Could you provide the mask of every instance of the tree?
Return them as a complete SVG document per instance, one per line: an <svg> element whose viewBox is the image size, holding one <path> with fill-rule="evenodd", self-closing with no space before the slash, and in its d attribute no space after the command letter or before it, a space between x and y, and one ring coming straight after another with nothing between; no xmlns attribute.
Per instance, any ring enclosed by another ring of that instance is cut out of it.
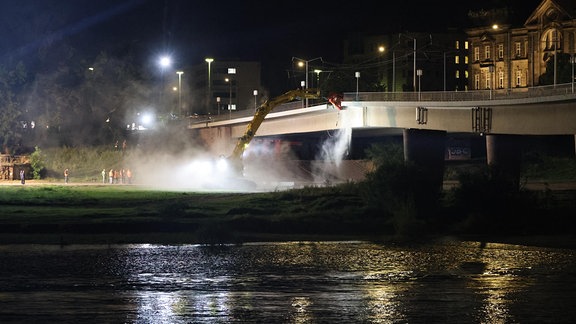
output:
<svg viewBox="0 0 576 324"><path fill-rule="evenodd" d="M30 155L30 162L33 173L33 178L36 179L41 179L42 173L44 172L45 168L45 158L39 147L35 147L35 151Z"/></svg>
<svg viewBox="0 0 576 324"><path fill-rule="evenodd" d="M20 144L20 139L22 136L22 130L25 125L25 120L22 120L23 115L17 100L17 93L26 79L26 72L23 64L20 62L15 64L13 70L9 69L4 66L0 66L0 133L2 144L2 152L8 154L16 152Z"/></svg>

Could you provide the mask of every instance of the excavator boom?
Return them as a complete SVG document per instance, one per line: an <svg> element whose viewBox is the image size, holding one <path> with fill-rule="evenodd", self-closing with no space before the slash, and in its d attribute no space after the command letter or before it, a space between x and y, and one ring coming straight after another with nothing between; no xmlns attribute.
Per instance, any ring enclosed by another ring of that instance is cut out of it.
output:
<svg viewBox="0 0 576 324"><path fill-rule="evenodd" d="M256 134L256 132L264 120L268 113L272 111L276 107L282 104L287 103L299 98L304 99L316 99L320 98L319 90L311 88L307 89L298 89L289 91L277 97L268 100L258 107L252 121L248 124L245 132L243 136L239 138L233 151L228 159L232 161L239 166L241 166L242 155L247 146Z"/></svg>

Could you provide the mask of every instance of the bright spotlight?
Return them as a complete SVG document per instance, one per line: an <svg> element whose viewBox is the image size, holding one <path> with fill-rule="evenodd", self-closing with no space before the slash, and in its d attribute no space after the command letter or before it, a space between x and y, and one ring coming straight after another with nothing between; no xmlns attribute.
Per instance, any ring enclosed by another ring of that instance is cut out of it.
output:
<svg viewBox="0 0 576 324"><path fill-rule="evenodd" d="M167 56L162 56L159 62L161 67L163 68L167 67L171 65L171 58Z"/></svg>
<svg viewBox="0 0 576 324"><path fill-rule="evenodd" d="M228 165L228 161L224 157L220 157L222 158L219 158L216 165L217 169L218 170L222 172L225 171L227 171L229 167Z"/></svg>
<svg viewBox="0 0 576 324"><path fill-rule="evenodd" d="M140 123L144 128L150 128L153 124L154 121L154 117L152 113L145 113L141 116Z"/></svg>

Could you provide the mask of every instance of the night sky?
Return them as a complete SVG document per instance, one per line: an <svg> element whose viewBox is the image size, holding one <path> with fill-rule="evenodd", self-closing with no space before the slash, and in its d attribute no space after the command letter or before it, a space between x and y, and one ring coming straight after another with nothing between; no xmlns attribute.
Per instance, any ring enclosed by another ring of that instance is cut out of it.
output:
<svg viewBox="0 0 576 324"><path fill-rule="evenodd" d="M504 4L512 6L521 24L541 1L537 0L488 1L484 2L464 0L433 1L418 4L407 1L391 2L381 2L364 0L323 2L273 1L230 1L156 0L41 0L0 0L0 50L3 58L14 57L25 60L32 55L38 55L38 49L49 43L53 45L64 43L76 48L79 55L94 56L100 51L105 50L121 58L130 52L136 60L150 60L164 53L172 54L175 64L183 67L202 64L205 57L210 56L220 60L247 60L262 61L266 70L266 62L285 62L289 65L292 57L313 58L321 56L327 61L338 62L342 54L342 41L351 33L387 34L400 32L441 31L448 27L459 27L466 23L466 13L471 9L498 7Z"/></svg>

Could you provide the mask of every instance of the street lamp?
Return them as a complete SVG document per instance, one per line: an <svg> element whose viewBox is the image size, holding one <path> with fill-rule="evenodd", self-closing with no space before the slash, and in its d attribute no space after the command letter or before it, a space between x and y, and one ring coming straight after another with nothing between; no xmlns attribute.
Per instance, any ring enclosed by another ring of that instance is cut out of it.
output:
<svg viewBox="0 0 576 324"><path fill-rule="evenodd" d="M319 69L314 69L314 71L312 72L316 73L316 80L317 82L315 87L318 88L320 87L320 74L323 73L330 73L334 72L330 70L327 71ZM313 86L314 88L314 85Z"/></svg>
<svg viewBox="0 0 576 324"><path fill-rule="evenodd" d="M488 67L489 78L493 78L493 75L495 70L495 66L493 65L492 65ZM493 80L489 80L491 81L489 85L488 85L490 90L489 94L489 98L492 99L493 87Z"/></svg>
<svg viewBox="0 0 576 324"><path fill-rule="evenodd" d="M355 72L356 82L356 100L357 102L359 98L358 96L359 88L359 84L360 72Z"/></svg>
<svg viewBox="0 0 576 324"><path fill-rule="evenodd" d="M182 92L182 74L185 72L181 71L177 71L178 79L178 94L179 110L181 118L182 116L182 96L181 98Z"/></svg>
<svg viewBox="0 0 576 324"><path fill-rule="evenodd" d="M228 106L229 114L229 119L231 119L231 110L232 92L232 83L230 78L225 78L225 82L229 83L229 102Z"/></svg>
<svg viewBox="0 0 576 324"><path fill-rule="evenodd" d="M378 53L379 51L378 58L378 78L379 86L383 87L385 79L386 79L386 87L388 87L387 78L388 77L384 78L387 74L382 62L384 53L385 51L385 46L381 44L378 48Z"/></svg>
<svg viewBox="0 0 576 324"><path fill-rule="evenodd" d="M164 75L165 69L169 67L171 64L171 58L168 56L161 56L159 60L159 64L161 68L161 89L159 99L159 106L163 106L163 93L165 89L164 88Z"/></svg>
<svg viewBox="0 0 576 324"><path fill-rule="evenodd" d="M574 54L571 54L570 62L572 66L572 76L571 81L572 93L574 93L574 83L575 69L574 71L575 58Z"/></svg>
<svg viewBox="0 0 576 324"><path fill-rule="evenodd" d="M415 90L416 86L416 56L417 42L415 37L413 40L413 87Z"/></svg>
<svg viewBox="0 0 576 324"><path fill-rule="evenodd" d="M211 89L211 63L215 60L212 58L205 58L205 62L209 63L208 64L208 84L207 103L207 114L209 114L211 100L210 100L212 96Z"/></svg>
<svg viewBox="0 0 576 324"><path fill-rule="evenodd" d="M319 76L320 78L320 73L324 72L323 71L319 69L314 69L313 72L316 73L316 78L317 82L316 87L318 88L320 83Z"/></svg>
<svg viewBox="0 0 576 324"><path fill-rule="evenodd" d="M301 81L301 88L304 89L306 88L306 81ZM302 101L303 105L303 108L306 107L307 104L305 100Z"/></svg>
<svg viewBox="0 0 576 324"><path fill-rule="evenodd" d="M220 115L220 109L221 111L220 107L221 97L217 97L216 100L217 101L217 105L218 115Z"/></svg>
<svg viewBox="0 0 576 324"><path fill-rule="evenodd" d="M305 60L297 57L293 57L292 60L298 60L298 66L301 66L299 67L305 66L305 70L306 74L305 79L305 83L303 87L303 88L308 89L309 85L308 78L309 71L308 70L309 63L316 60L322 60L322 57L318 57L310 60ZM308 99L306 96L305 101L305 107L308 107Z"/></svg>
<svg viewBox="0 0 576 324"><path fill-rule="evenodd" d="M421 98L421 77L423 72L422 69L418 69L417 71L418 81L418 99L420 102Z"/></svg>
<svg viewBox="0 0 576 324"><path fill-rule="evenodd" d="M229 117L231 120L232 102L232 81L231 77L227 78L226 77L226 82L229 82L229 108L228 106L229 112ZM228 73L229 75L233 75L236 74L236 69L234 68L228 68Z"/></svg>
<svg viewBox="0 0 576 324"><path fill-rule="evenodd" d="M255 111L256 113L257 107L257 100L258 90L254 90L253 93L254 97L254 101Z"/></svg>

